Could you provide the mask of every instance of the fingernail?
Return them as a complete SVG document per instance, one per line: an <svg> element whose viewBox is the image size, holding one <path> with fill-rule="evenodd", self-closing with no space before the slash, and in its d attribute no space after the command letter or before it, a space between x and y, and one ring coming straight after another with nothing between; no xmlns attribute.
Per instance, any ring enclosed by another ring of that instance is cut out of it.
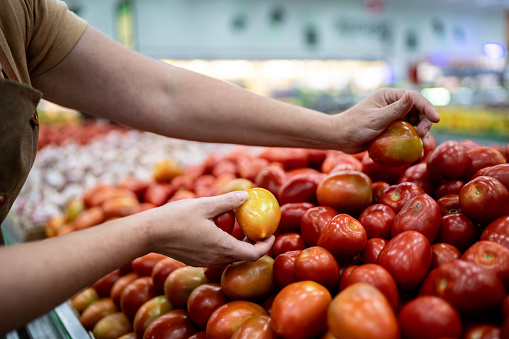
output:
<svg viewBox="0 0 509 339"><path fill-rule="evenodd" d="M246 200L249 196L249 194L245 191L235 191L235 193L238 199L241 200Z"/></svg>
<svg viewBox="0 0 509 339"><path fill-rule="evenodd" d="M409 101L409 93L407 92L406 91L402 98L402 102L405 106Z"/></svg>

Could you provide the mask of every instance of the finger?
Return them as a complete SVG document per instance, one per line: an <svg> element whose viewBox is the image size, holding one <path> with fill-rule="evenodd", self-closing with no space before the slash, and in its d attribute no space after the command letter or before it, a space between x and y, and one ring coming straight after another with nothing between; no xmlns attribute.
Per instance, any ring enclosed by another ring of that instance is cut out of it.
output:
<svg viewBox="0 0 509 339"><path fill-rule="evenodd" d="M431 102L419 93L416 92L414 96L414 105L416 109L420 112L424 113L424 115L429 121L433 123L437 123L440 121L440 117L434 106L433 106Z"/></svg>
<svg viewBox="0 0 509 339"><path fill-rule="evenodd" d="M383 128L386 128L390 123L394 121L402 118L409 113L412 108L414 103L413 96L410 92L406 92L400 99L382 108L381 109L382 113L379 118L382 125L383 123Z"/></svg>
<svg viewBox="0 0 509 339"><path fill-rule="evenodd" d="M273 235L253 245L247 242L240 241L232 237L231 252L229 256L239 260L251 261L256 261L264 255L268 253L272 246L276 238Z"/></svg>
<svg viewBox="0 0 509 339"><path fill-rule="evenodd" d="M202 204L203 209L207 217L214 217L220 214L234 209L240 206L246 201L249 196L246 191L236 191L216 196L210 197L199 198Z"/></svg>

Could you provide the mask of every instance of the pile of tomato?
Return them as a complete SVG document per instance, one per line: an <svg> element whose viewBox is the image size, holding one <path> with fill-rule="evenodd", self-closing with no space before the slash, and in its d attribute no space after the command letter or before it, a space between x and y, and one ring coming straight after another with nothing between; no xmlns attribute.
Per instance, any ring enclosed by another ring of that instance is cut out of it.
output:
<svg viewBox="0 0 509 339"><path fill-rule="evenodd" d="M163 255L152 253L110 273L71 300L84 327L98 338L285 338L289 339L310 338L332 339L337 338L509 338L509 145L482 146L471 140L455 141L449 140L437 145L432 137L419 160L409 165L390 167L373 162L367 152L352 155L337 151L265 148L256 153L240 147L227 154L211 154L201 165L180 169L167 165L158 167L151 182L128 178L117 187L98 187L86 193L81 206L72 219L65 217L49 226L52 235L63 234L179 199L214 195L238 189L262 188L272 193L280 205L279 225L275 231L276 240L269 253L255 262L238 262L222 267L207 268L191 267ZM239 239L245 238L232 210L215 218L216 225ZM94 218L84 217L94 209Z"/></svg>

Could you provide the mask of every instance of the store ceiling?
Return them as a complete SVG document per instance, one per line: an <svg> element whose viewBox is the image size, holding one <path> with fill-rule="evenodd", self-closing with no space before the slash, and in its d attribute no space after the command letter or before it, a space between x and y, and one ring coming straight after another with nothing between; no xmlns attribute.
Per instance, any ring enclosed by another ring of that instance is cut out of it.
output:
<svg viewBox="0 0 509 339"><path fill-rule="evenodd" d="M431 2L437 5L459 6L463 7L478 8L494 7L499 8L509 9L509 0L431 0ZM414 1L415 2L422 2L422 0L410 0L410 2ZM408 3L408 0L404 1ZM388 0L386 1L392 1Z"/></svg>

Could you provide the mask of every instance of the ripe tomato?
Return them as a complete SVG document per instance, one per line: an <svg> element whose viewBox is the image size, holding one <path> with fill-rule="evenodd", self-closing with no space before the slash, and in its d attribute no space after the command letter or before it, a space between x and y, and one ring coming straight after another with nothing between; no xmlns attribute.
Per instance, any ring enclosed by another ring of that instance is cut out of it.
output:
<svg viewBox="0 0 509 339"><path fill-rule="evenodd" d="M157 207L161 206L168 202L169 198L174 194L175 188L171 184L167 183L158 183L154 181L149 184L149 185L144 194L143 198L143 202L147 202L152 204Z"/></svg>
<svg viewBox="0 0 509 339"><path fill-rule="evenodd" d="M444 263L461 258L461 253L455 246L448 243L436 243L432 245L432 258L431 269L433 269Z"/></svg>
<svg viewBox="0 0 509 339"><path fill-rule="evenodd" d="M277 285L281 288L286 286L292 283L297 281L295 274L295 262L298 255L301 251L297 250L283 253L277 256L274 261L273 266L273 271L274 279Z"/></svg>
<svg viewBox="0 0 509 339"><path fill-rule="evenodd" d="M145 339L154 338L177 339L186 339L199 331L195 324L193 323L184 309L174 309L160 316L151 322L145 331L143 338Z"/></svg>
<svg viewBox="0 0 509 339"><path fill-rule="evenodd" d="M385 166L397 167L411 164L417 161L421 156L423 149L423 144L421 139L414 127L409 122L398 120L390 124L384 132L371 141L368 147L368 154L375 162Z"/></svg>
<svg viewBox="0 0 509 339"><path fill-rule="evenodd" d="M277 236L273 245L272 249L274 256L276 256L285 252L296 250L302 250L306 248L306 244L301 234L299 233L285 233Z"/></svg>
<svg viewBox="0 0 509 339"><path fill-rule="evenodd" d="M272 294L275 289L275 284L273 276L273 267L274 259L266 255L254 262L242 261L231 264L224 270L221 279L221 286L224 294L229 298L233 300L243 300L258 301L263 300Z"/></svg>
<svg viewBox="0 0 509 339"><path fill-rule="evenodd" d="M433 195L433 197L437 200L441 198L442 196L450 194L458 194L458 196L461 189L465 184L465 182L460 180L446 180L448 181L444 181L437 186Z"/></svg>
<svg viewBox="0 0 509 339"><path fill-rule="evenodd" d="M377 204L381 195L386 188L390 186L390 185L388 182L384 181L374 181L376 182L372 182L372 188L373 204Z"/></svg>
<svg viewBox="0 0 509 339"><path fill-rule="evenodd" d="M509 249L509 215L506 215L495 220L488 225L484 230L481 235L481 240L488 240L493 241L499 243Z"/></svg>
<svg viewBox="0 0 509 339"><path fill-rule="evenodd" d="M509 289L509 249L495 242L484 240L480 240L471 246L463 253L462 260L471 261L489 269L496 273L507 289Z"/></svg>
<svg viewBox="0 0 509 339"><path fill-rule="evenodd" d="M471 220L463 213L452 213L442 217L440 221L440 229L437 238L437 242L443 242L448 243L456 247L461 253L465 250L477 240L478 236L477 228Z"/></svg>
<svg viewBox="0 0 509 339"><path fill-rule="evenodd" d="M316 246L319 237L321 232L326 225L332 218L338 214L336 210L331 207L327 206L316 206L309 209L303 214L301 220L300 231L307 246Z"/></svg>
<svg viewBox="0 0 509 339"><path fill-rule="evenodd" d="M281 219L277 230L281 233L300 232L300 227L301 219L304 213L309 209L316 206L314 204L307 202L298 202L294 203L288 203L280 206L281 215Z"/></svg>
<svg viewBox="0 0 509 339"><path fill-rule="evenodd" d="M402 308L398 315L398 319L401 326L401 331L404 338L422 339L437 338L460 338L462 331L462 325L460 317L457 311L446 301L441 298L434 296L419 296L408 303Z"/></svg>
<svg viewBox="0 0 509 339"><path fill-rule="evenodd" d="M395 217L392 224L391 233L392 237L393 237L405 231L413 230L421 233L426 236L430 243L434 242L438 234L440 227L440 222L441 218L440 209L436 201L432 197L427 194L423 194L415 197L408 201Z"/></svg>
<svg viewBox="0 0 509 339"><path fill-rule="evenodd" d="M384 190L379 198L379 203L384 204L388 206L397 214L405 204L414 197L418 195L424 194L425 192L421 187L414 183L407 182L403 182L395 185L390 186Z"/></svg>
<svg viewBox="0 0 509 339"><path fill-rule="evenodd" d="M361 223L358 220L347 214L338 214L328 223L322 231L318 240L317 245L326 249L340 262L345 262L360 254L365 247L367 242L367 235L365 230Z"/></svg>
<svg viewBox="0 0 509 339"><path fill-rule="evenodd" d="M86 307L100 298L97 292L94 287L89 287L73 296L70 301L71 301L71 305L80 315Z"/></svg>
<svg viewBox="0 0 509 339"><path fill-rule="evenodd" d="M319 183L323 175L321 174L298 174L291 177L289 177L281 187L278 193L278 197L279 201L282 205L294 202L301 202L316 203L316 190Z"/></svg>
<svg viewBox="0 0 509 339"><path fill-rule="evenodd" d="M319 335L325 331L327 327L326 315L328 306L332 299L331 295L327 288L313 281L299 281L286 286L277 294L272 304L271 313L272 327L278 336L285 339L300 339L313 338Z"/></svg>
<svg viewBox="0 0 509 339"><path fill-rule="evenodd" d="M449 140L438 145L430 154L426 160L426 164L428 172L434 180L449 179L457 179L461 177L465 170L469 161L466 148L459 141Z"/></svg>
<svg viewBox="0 0 509 339"><path fill-rule="evenodd" d="M418 286L425 278L430 268L432 256L432 250L428 239L422 233L415 231L406 231L397 235L391 239L379 254L377 263L385 268L391 273L399 287L404 290L409 290Z"/></svg>
<svg viewBox="0 0 509 339"><path fill-rule="evenodd" d="M480 176L466 183L462 188L459 194L461 207L464 213L473 219L473 220L486 225L498 218L506 214L509 209L509 190L496 179L491 177L484 176Z"/></svg>
<svg viewBox="0 0 509 339"><path fill-rule="evenodd" d="M138 274L134 272L129 272L124 275L117 280L112 287L110 294L111 299L112 299L117 306L118 307L120 307L120 301L122 293L126 286L128 285L135 280L139 278Z"/></svg>
<svg viewBox="0 0 509 339"><path fill-rule="evenodd" d="M298 281L311 280L320 284L331 290L337 286L340 276L340 269L336 260L330 252L324 248L317 246L309 247L303 250L297 255L294 266L295 276Z"/></svg>
<svg viewBox="0 0 509 339"><path fill-rule="evenodd" d="M231 339L242 339L246 338L261 339L276 339L276 335L271 326L271 318L266 315L258 315L250 318L245 321L234 333Z"/></svg>
<svg viewBox="0 0 509 339"><path fill-rule="evenodd" d="M204 270L204 274L206 278L209 283L220 283L220 281L222 274L224 270L229 265L220 265L222 266L205 267Z"/></svg>
<svg viewBox="0 0 509 339"><path fill-rule="evenodd" d="M361 282L369 284L375 287L384 294L394 311L397 310L399 303L399 295L398 288L394 279L390 273L383 267L377 264L366 264L357 266L347 275L341 277L340 288L342 290L351 285Z"/></svg>
<svg viewBox="0 0 509 339"><path fill-rule="evenodd" d="M359 282L348 287L335 296L328 309L327 316L327 321L330 332L338 339L355 339L370 338L375 339L379 338L390 339L395 339L399 338L399 330L396 316L390 304L384 294L370 284Z"/></svg>
<svg viewBox="0 0 509 339"><path fill-rule="evenodd" d="M94 338L99 339L104 339L117 338L132 331L132 326L131 322L123 312L116 312L107 315L97 322L92 331Z"/></svg>
<svg viewBox="0 0 509 339"><path fill-rule="evenodd" d="M206 329L207 339L230 339L235 332L245 321L254 316L263 315L268 315L264 308L261 306L252 302L243 300L238 300L234 301L231 301L217 308L211 315L207 324Z"/></svg>
<svg viewBox="0 0 509 339"><path fill-rule="evenodd" d="M186 265L181 262L169 257L166 257L155 264L154 268L153 266L151 277L153 281L155 290L159 294L164 294L164 283L168 275L177 268L183 267Z"/></svg>
<svg viewBox="0 0 509 339"><path fill-rule="evenodd" d="M220 284L216 283L206 283L195 288L191 293L188 299L187 310L190 318L200 329L205 329L209 318L216 309L230 301L223 292Z"/></svg>
<svg viewBox="0 0 509 339"><path fill-rule="evenodd" d="M125 287L122 293L120 300L120 308L128 318L132 321L134 318L136 313L141 306L147 301L152 298L156 296L156 294L152 279L148 276L138 278Z"/></svg>
<svg viewBox="0 0 509 339"><path fill-rule="evenodd" d="M102 298L93 302L88 306L84 309L79 318L80 322L86 330L91 331L100 319L104 317L109 314L114 313L119 311L117 307L114 303L111 298Z"/></svg>
<svg viewBox="0 0 509 339"><path fill-rule="evenodd" d="M262 188L253 188L248 190L249 198L240 206L235 209L235 215L238 222L244 233L250 240L257 241L270 237L276 230L280 221L281 215L279 203L273 194L267 190Z"/></svg>
<svg viewBox="0 0 509 339"><path fill-rule="evenodd" d="M123 274L120 269L117 269L106 275L95 282L92 286L97 293L98 296L102 298L107 297L111 296L110 295L111 290L116 281L121 278Z"/></svg>
<svg viewBox="0 0 509 339"><path fill-rule="evenodd" d="M386 239L380 238L372 238L368 240L364 250L361 253L361 263L365 264L370 263L377 263L378 258L379 254L388 242Z"/></svg>
<svg viewBox="0 0 509 339"><path fill-rule="evenodd" d="M501 329L497 326L490 324L475 324L470 326L466 329L462 339L491 339L506 338L501 336Z"/></svg>
<svg viewBox="0 0 509 339"><path fill-rule="evenodd" d="M469 181L476 172L486 167L507 163L504 157L497 149L487 146L479 146L471 149L467 150L467 154L469 159L466 169L462 176L462 180Z"/></svg>
<svg viewBox="0 0 509 339"><path fill-rule="evenodd" d="M370 178L364 173L357 171L341 171L329 175L321 181L316 189L316 194L319 204L325 206L329 206L341 213L347 213L353 215L358 215L368 206L372 204L372 183Z"/></svg>
<svg viewBox="0 0 509 339"><path fill-rule="evenodd" d="M177 309L186 309L189 296L194 289L199 286L208 282L204 273L204 268L187 266L186 266L175 269L171 272L166 279L164 285L164 293L173 307Z"/></svg>
<svg viewBox="0 0 509 339"><path fill-rule="evenodd" d="M134 259L131 264L132 270L137 273L140 277L145 276L151 276L152 271L155 265L161 260L162 260L168 257L158 253L150 253L141 257Z"/></svg>
<svg viewBox="0 0 509 339"><path fill-rule="evenodd" d="M459 194L448 194L441 197L437 200L436 200L440 208L441 215L444 216L448 214L462 212L461 207L459 201Z"/></svg>
<svg viewBox="0 0 509 339"><path fill-rule="evenodd" d="M214 217L213 220L217 227L218 227L230 235L232 231L235 223L235 215L233 211L228 211L223 213L222 213L217 216Z"/></svg>
<svg viewBox="0 0 509 339"><path fill-rule="evenodd" d="M362 171L363 166L361 161L352 155L338 151L330 151L322 164L321 169L322 173L328 174L332 172L339 171L343 169Z"/></svg>
<svg viewBox="0 0 509 339"><path fill-rule="evenodd" d="M142 338L145 331L149 324L157 318L162 315L172 310L172 306L164 295L159 295L145 302L138 310L135 315L133 323L133 327L137 338Z"/></svg>
<svg viewBox="0 0 509 339"><path fill-rule="evenodd" d="M494 178L500 181L505 187L509 189L509 164L506 163L487 167L480 169L477 173L473 175L472 179L482 175L483 176L489 176Z"/></svg>
<svg viewBox="0 0 509 339"><path fill-rule="evenodd" d="M395 184L408 166L409 165L401 166L397 167L383 166L373 161L369 156L368 152L365 152L362 158L363 170L361 170L371 178L373 182L380 181L384 181L390 184Z"/></svg>
<svg viewBox="0 0 509 339"><path fill-rule="evenodd" d="M367 207L361 214L359 218L359 222L363 225L366 231L368 239L373 238L377 238L390 239L391 235L391 227L396 214L389 206L382 204L374 204Z"/></svg>
<svg viewBox="0 0 509 339"><path fill-rule="evenodd" d="M265 188L277 197L278 194L281 187L286 180L286 176L284 170L279 166L271 165L261 169L258 173L256 177L254 182L257 187Z"/></svg>
<svg viewBox="0 0 509 339"><path fill-rule="evenodd" d="M403 174L402 174L398 180L398 183L407 182L412 182L416 184L422 188L428 194L433 194L436 184L432 177L431 177L427 171L426 163L418 163L407 168Z"/></svg>

